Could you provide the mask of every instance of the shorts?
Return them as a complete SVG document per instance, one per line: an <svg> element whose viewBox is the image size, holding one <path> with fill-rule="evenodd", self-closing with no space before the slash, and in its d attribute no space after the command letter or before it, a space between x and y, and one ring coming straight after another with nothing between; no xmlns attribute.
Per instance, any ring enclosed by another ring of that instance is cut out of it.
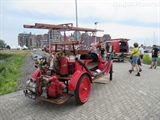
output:
<svg viewBox="0 0 160 120"><path fill-rule="evenodd" d="M133 64L138 64L138 62L139 56L132 56L132 60Z"/></svg>
<svg viewBox="0 0 160 120"><path fill-rule="evenodd" d="M141 65L140 56L138 60L137 59L137 63L140 67ZM132 59L130 60L131 64L133 64L133 60Z"/></svg>
<svg viewBox="0 0 160 120"><path fill-rule="evenodd" d="M141 65L140 56L137 62L137 63L140 67Z"/></svg>
<svg viewBox="0 0 160 120"><path fill-rule="evenodd" d="M157 62L158 61L158 57L152 57L152 62Z"/></svg>
<svg viewBox="0 0 160 120"><path fill-rule="evenodd" d="M143 55L140 55L140 58L143 59Z"/></svg>

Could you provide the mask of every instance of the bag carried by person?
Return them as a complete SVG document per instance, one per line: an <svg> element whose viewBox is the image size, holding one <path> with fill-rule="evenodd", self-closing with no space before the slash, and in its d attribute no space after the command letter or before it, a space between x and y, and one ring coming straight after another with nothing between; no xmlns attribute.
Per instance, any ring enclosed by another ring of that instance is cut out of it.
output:
<svg viewBox="0 0 160 120"><path fill-rule="evenodd" d="M133 54L134 55L135 54L140 50L138 49L137 51L132 54L132 56L131 56L130 57L131 61L132 59Z"/></svg>

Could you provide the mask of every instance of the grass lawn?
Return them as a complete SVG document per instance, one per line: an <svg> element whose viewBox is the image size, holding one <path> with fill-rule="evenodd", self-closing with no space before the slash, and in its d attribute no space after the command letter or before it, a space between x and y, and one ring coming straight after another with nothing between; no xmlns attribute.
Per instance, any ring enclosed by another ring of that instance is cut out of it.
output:
<svg viewBox="0 0 160 120"><path fill-rule="evenodd" d="M18 85L17 80L18 77L19 79L22 75L21 71L20 70L21 67L24 62L25 62L24 59L27 54L31 52L30 51L24 50L2 50L4 51L0 51L0 95L4 95L16 91L17 83Z"/></svg>

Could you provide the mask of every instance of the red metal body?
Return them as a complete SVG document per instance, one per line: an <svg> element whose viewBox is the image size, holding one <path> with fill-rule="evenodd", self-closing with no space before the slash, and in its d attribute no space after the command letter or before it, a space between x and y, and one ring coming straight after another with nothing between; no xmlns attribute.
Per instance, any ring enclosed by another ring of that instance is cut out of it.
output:
<svg viewBox="0 0 160 120"><path fill-rule="evenodd" d="M80 70L77 71L72 76L69 83L69 86L68 87L69 90L75 90L78 82L78 81L83 74L87 74L88 76L90 76L88 72L85 71L80 71ZM90 82L92 82L90 78ZM91 78L91 77L90 77Z"/></svg>
<svg viewBox="0 0 160 120"><path fill-rule="evenodd" d="M105 42L105 47L107 54L108 57L113 51L115 53L113 57L113 59L116 59L120 61L123 61L126 56L127 58L129 51L129 45L128 40L130 39L122 38L118 38L116 39L112 39Z"/></svg>
<svg viewBox="0 0 160 120"><path fill-rule="evenodd" d="M38 79L39 76L40 78L40 69L38 67L31 76L33 78L37 81L35 82L39 82Z"/></svg>
<svg viewBox="0 0 160 120"><path fill-rule="evenodd" d="M57 95L62 95L63 93L62 89L65 88L65 84L62 82L60 82L56 76L52 76L50 79L51 82L48 86L48 95L51 97L57 97Z"/></svg>
<svg viewBox="0 0 160 120"><path fill-rule="evenodd" d="M61 56L60 65L60 76L64 77L68 76L68 61L66 57L67 56L62 55L64 56Z"/></svg>
<svg viewBox="0 0 160 120"><path fill-rule="evenodd" d="M37 70L33 73L27 82L26 86L26 90L24 90L25 95L29 97L30 98L36 98L49 102L57 104L61 104L67 101L70 97L74 96L77 103L78 104L83 104L88 100L90 93L91 87L91 83L95 82L97 80L101 77L110 73L110 80L112 80L112 54L107 62L105 59L104 61L99 54L99 50L97 53L92 53L87 50L76 50L73 45L79 45L79 41L66 41L62 42L55 42L51 43L52 46L55 50L52 51L48 58L48 61L46 61L46 58L37 59L35 63L37 67L38 66ZM66 26L69 24L60 25L38 24L38 23L34 25L36 26L25 25L25 27L30 28L56 29L69 30L67 29L74 30L78 30L95 32L98 31L94 29L80 28L76 28L72 26ZM67 45L72 46L69 50L64 49ZM58 46L64 46L62 51L58 48Z"/></svg>

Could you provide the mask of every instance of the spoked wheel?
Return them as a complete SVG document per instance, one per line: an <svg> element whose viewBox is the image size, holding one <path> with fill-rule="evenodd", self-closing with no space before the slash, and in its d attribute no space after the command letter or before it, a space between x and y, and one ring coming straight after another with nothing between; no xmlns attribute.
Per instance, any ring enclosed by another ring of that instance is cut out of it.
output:
<svg viewBox="0 0 160 120"><path fill-rule="evenodd" d="M57 71L59 71L60 67L60 57L62 56L63 52L57 52L54 57L53 62L54 60L54 69Z"/></svg>
<svg viewBox="0 0 160 120"><path fill-rule="evenodd" d="M90 94L91 87L91 83L90 79L88 75L85 74L81 76L76 87L75 93L75 97L77 104L81 105L85 103L88 99Z"/></svg>

